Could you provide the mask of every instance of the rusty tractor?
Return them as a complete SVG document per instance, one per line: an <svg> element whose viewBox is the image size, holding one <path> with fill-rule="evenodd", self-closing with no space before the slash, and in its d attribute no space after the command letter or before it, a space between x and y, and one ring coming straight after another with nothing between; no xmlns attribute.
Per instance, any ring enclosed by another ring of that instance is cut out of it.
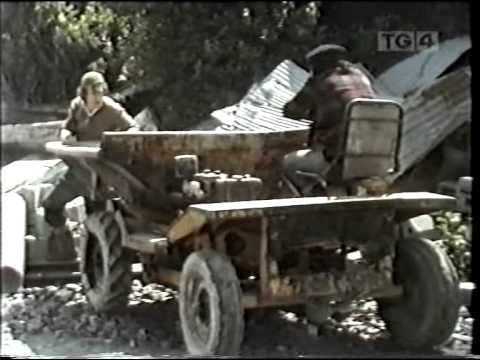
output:
<svg viewBox="0 0 480 360"><path fill-rule="evenodd" d="M56 142L47 143L46 149L69 164L86 169L91 179L89 196L85 198L87 235L80 245L80 269L82 282L89 301L97 311L116 311L127 305L131 279L131 263L142 262L145 280L179 288L179 313L184 340L189 353L197 355L234 355L240 352L244 330L244 315L253 309L304 306L308 319L320 323L355 299L374 298L395 342L411 348L436 346L446 341L454 330L460 305L456 271L445 253L429 239L411 235L403 230L405 222L419 215L455 208L456 202L453 197L431 193L389 193L380 179L395 172L403 110L395 101L359 99L348 105L341 153L336 162L337 182L326 181L325 172L314 168L297 170L302 182L284 175L283 164L286 155L305 150L308 132L300 129L277 131L187 131L105 132L100 143L81 143L66 145Z"/></svg>

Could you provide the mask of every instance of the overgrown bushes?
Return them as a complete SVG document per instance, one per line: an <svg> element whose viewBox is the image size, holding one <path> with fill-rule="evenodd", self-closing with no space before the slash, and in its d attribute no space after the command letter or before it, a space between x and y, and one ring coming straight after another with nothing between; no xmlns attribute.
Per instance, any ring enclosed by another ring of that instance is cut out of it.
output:
<svg viewBox="0 0 480 360"><path fill-rule="evenodd" d="M446 251L456 268L462 281L469 281L470 277L471 261L471 239L469 227L471 225L465 216L456 212L445 212L440 215L434 217L436 228L440 230L442 235L442 240L437 241L441 247Z"/></svg>

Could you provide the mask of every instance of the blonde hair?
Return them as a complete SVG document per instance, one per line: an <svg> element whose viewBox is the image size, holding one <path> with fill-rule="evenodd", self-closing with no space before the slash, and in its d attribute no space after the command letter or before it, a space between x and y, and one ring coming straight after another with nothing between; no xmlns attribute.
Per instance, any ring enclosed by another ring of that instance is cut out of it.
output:
<svg viewBox="0 0 480 360"><path fill-rule="evenodd" d="M78 86L76 91L77 95L78 96L85 100L86 99L87 91L87 87L91 87L94 93L97 93L101 91L104 95L107 95L109 91L108 85L105 82L104 84L92 85L83 85ZM97 89L100 88L101 86L101 89Z"/></svg>

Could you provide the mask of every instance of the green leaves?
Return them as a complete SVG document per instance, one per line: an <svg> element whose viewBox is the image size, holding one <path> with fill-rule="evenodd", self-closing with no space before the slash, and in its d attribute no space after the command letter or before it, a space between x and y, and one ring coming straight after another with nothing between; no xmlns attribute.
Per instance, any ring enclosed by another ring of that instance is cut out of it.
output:
<svg viewBox="0 0 480 360"><path fill-rule="evenodd" d="M462 281L468 281L469 279L471 263L470 264L471 254L471 239L468 233L469 232L468 227L472 225L468 221L462 214L454 212L445 212L433 218L434 219L436 227L440 230L443 236L438 242L442 248L446 251L456 268Z"/></svg>
<svg viewBox="0 0 480 360"><path fill-rule="evenodd" d="M165 85L156 111L167 119L166 123L173 129L185 128L208 117L210 111L239 100L253 82L265 76L282 60L289 58L301 63L306 51L323 42L340 43L350 48L358 60L368 63L370 71L375 64L382 66L391 62L393 54L380 54L376 52L377 30L395 30L408 19L412 23L418 23L391 11L388 5L384 14L371 7L359 15L364 5L320 1L244 2L223 3L215 2L47 2L15 4L19 10L15 16L8 16L3 24L8 31L2 30L2 41L10 44L3 48L2 71L11 83L15 94L21 98L37 97L39 101L55 101L73 96L78 80L89 64L103 57L106 63L106 76L112 90L116 89L118 76L122 74L131 83L144 78L161 78ZM38 79L29 79L16 67L29 69ZM3 60L9 48L21 57ZM40 59L54 58L52 62L34 62L38 54ZM38 87L24 87L32 82L38 82ZM59 66L55 71L50 67L53 62ZM29 19L23 23L9 19ZM349 15L349 11L355 14L354 19ZM56 90L49 90L48 83Z"/></svg>
<svg viewBox="0 0 480 360"><path fill-rule="evenodd" d="M88 2L82 12L72 5L65 2L41 2L37 4L36 9L40 16L45 20L47 24L54 24L57 30L67 36L71 42L85 46L98 47L102 45L106 46L110 39L113 27L119 24L125 23L125 17L115 15L112 10L96 2Z"/></svg>
<svg viewBox="0 0 480 360"><path fill-rule="evenodd" d="M139 45L145 46L148 30L144 20L145 8L129 4L130 12L126 11L122 4L118 4L118 11L100 2L88 2L79 7L66 2L38 2L35 8L44 24L54 27L56 33L62 35L70 45L79 47L86 52L100 52L99 58L105 59L107 64L106 76L113 90L120 75L130 80L136 80L143 72L138 69L132 70L136 65L135 55ZM130 70L122 74L122 70L128 60Z"/></svg>

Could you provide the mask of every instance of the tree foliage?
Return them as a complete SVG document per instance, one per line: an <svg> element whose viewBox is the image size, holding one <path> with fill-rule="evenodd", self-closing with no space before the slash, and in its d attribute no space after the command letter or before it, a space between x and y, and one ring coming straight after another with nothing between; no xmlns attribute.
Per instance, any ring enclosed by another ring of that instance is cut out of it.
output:
<svg viewBox="0 0 480 360"><path fill-rule="evenodd" d="M189 126L206 118L211 111L236 102L251 85L263 77L276 65L285 58L294 58L301 61L304 53L314 41L318 22L321 16L319 3L315 2L299 5L289 2L274 3L248 2L228 3L181 3L159 2L150 5L147 19L149 28L156 30L150 32L147 42L153 46L140 54L139 58L147 60L141 65L151 76L161 79L163 84L161 94L156 103L157 114L168 128L177 129Z"/></svg>
<svg viewBox="0 0 480 360"><path fill-rule="evenodd" d="M64 102L66 97L71 95L71 90L75 88L79 75L85 68L97 55L97 50L69 43L63 33L55 30L55 26L44 22L35 9L35 3L24 2L26 3L2 3L2 50L1 54L2 100L23 104L41 102Z"/></svg>
<svg viewBox="0 0 480 360"><path fill-rule="evenodd" d="M445 212L433 218L435 219L435 227L442 233L442 239L438 241L439 245L444 249L452 261L459 274L461 281L470 281L471 261L471 222L462 214L455 212Z"/></svg>
<svg viewBox="0 0 480 360"><path fill-rule="evenodd" d="M110 84L115 85L118 75L122 73L122 67L135 52L136 44L140 43L146 29L142 27L141 12L130 14L120 14L101 3L94 2L77 4L69 2L28 2L26 3L2 3L2 15L9 14L2 19L2 88L2 96L7 96L8 100L21 103L64 102L73 95L82 73L89 69L97 68L105 73ZM26 21L13 21L13 19L25 19Z"/></svg>
<svg viewBox="0 0 480 360"><path fill-rule="evenodd" d="M115 85L119 76L122 72L122 68L136 52L136 46L145 38L147 30L142 15L143 11L139 10L133 13L124 14L98 2L89 2L76 7L73 3L59 2L38 2L37 7L38 14L44 19L46 24L55 26L56 31L62 33L66 38L69 44L77 44L84 48L97 50L100 56L97 60L96 66L102 71L106 73L107 81ZM128 73L132 76L136 74Z"/></svg>
<svg viewBox="0 0 480 360"><path fill-rule="evenodd" d="M286 57L302 63L305 52L320 43L333 42L347 46L357 60L363 61L372 72L377 73L409 53L380 53L376 51L377 32L387 30L431 30L440 31L442 39L468 32L468 3L427 3L329 2L283 1L279 2L64 2L8 3L14 14L2 26L2 79L16 99L28 102L51 102L64 101L73 95L80 76L93 61L97 68L105 72L108 82L114 90L126 84L144 79L156 79L161 87L154 108L164 124L171 129L181 129L205 119L211 111L236 102L254 82L261 79ZM11 21L21 17L25 22ZM427 18L423 15L427 10L431 16Z"/></svg>

